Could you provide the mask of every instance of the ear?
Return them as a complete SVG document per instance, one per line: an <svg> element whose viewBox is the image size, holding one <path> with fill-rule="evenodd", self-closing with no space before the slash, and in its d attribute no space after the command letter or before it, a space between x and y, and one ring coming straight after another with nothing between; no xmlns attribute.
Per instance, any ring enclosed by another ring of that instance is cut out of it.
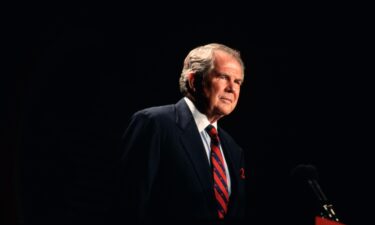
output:
<svg viewBox="0 0 375 225"><path fill-rule="evenodd" d="M195 92L196 91L195 82L195 73L189 73L188 76L188 80L189 88L193 91Z"/></svg>

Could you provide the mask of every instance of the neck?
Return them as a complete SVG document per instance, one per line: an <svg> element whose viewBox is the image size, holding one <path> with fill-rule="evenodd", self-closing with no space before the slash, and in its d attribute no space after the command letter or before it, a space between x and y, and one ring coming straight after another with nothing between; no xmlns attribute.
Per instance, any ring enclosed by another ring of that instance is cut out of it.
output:
<svg viewBox="0 0 375 225"><path fill-rule="evenodd" d="M223 115L215 114L212 110L212 112L210 111L208 106L206 102L205 104L205 101L198 101L197 98L190 94L187 94L186 97L190 99L194 104L198 111L203 114L206 115L208 120L211 124L217 121L225 115Z"/></svg>

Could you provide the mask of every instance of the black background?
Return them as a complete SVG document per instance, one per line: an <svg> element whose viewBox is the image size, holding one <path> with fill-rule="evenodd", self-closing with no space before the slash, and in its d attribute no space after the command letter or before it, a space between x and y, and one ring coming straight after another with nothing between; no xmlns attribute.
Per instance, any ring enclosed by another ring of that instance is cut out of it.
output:
<svg viewBox="0 0 375 225"><path fill-rule="evenodd" d="M313 18L303 22L296 18L281 20L277 16L271 19L264 15L252 19L245 14L228 22L228 14L200 17L209 11L179 14L177 10L170 14L148 13L130 15L131 8L112 6L106 5L75 5L25 6L10 17L10 51L7 55L12 69L8 76L4 76L5 110L4 154L2 158L6 181L4 194L5 222L23 224L87 224L106 223L110 209L111 184L108 174L116 156L116 147L132 113L145 107L175 103L181 98L178 87L178 81L184 57L193 47L212 42L220 42L240 50L246 66L246 76L238 106L232 114L219 122L247 152L247 172L254 177L254 193L248 197L248 201L259 217L248 224L290 224L295 220L303 224L313 223L313 217L319 213L309 186L295 184L290 175L292 169L300 163L311 163L317 166L321 186L345 224L360 224L369 220L369 212L362 204L371 203L369 181L372 166L367 152L373 149L370 120L373 101L371 91L370 52L366 32L359 26L347 26L351 20L331 20L317 21Z"/></svg>

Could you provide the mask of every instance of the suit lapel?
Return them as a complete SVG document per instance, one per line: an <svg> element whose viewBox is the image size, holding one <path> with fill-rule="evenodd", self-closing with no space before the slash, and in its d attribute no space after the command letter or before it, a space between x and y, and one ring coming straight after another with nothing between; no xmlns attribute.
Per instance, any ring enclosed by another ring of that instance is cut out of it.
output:
<svg viewBox="0 0 375 225"><path fill-rule="evenodd" d="M222 136L219 129L219 135L221 143L227 164L230 174L232 182L230 183L235 184L239 181L239 168L235 168L235 166L233 160L237 159L236 158L235 151L231 149L232 147L232 146L229 142L228 144L228 140Z"/></svg>
<svg viewBox="0 0 375 225"><path fill-rule="evenodd" d="M176 105L176 124L180 127L182 131L180 137L181 142L190 159L191 162L195 169L197 175L201 184L203 190L208 200L209 204L212 209L216 209L216 201L214 197L213 186L213 179L211 173L208 159L197 127L195 123L192 115L185 101L182 98ZM212 211L215 212L215 210Z"/></svg>

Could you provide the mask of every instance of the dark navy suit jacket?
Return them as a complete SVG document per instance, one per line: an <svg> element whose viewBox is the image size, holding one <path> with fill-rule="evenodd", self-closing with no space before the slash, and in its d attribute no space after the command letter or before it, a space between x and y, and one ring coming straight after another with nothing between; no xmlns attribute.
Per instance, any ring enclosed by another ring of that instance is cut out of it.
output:
<svg viewBox="0 0 375 225"><path fill-rule="evenodd" d="M136 112L132 117L129 125L124 135L121 150L122 154L119 171L119 177L121 197L120 215L124 220L146 222L192 222L192 224L208 224L217 221L216 201L213 190L213 180L207 156L199 133L192 114L185 101L181 99L177 104L149 108ZM218 128L219 135L231 178L231 194L226 221L232 224L243 221L245 210L245 201L244 152L223 128Z"/></svg>

